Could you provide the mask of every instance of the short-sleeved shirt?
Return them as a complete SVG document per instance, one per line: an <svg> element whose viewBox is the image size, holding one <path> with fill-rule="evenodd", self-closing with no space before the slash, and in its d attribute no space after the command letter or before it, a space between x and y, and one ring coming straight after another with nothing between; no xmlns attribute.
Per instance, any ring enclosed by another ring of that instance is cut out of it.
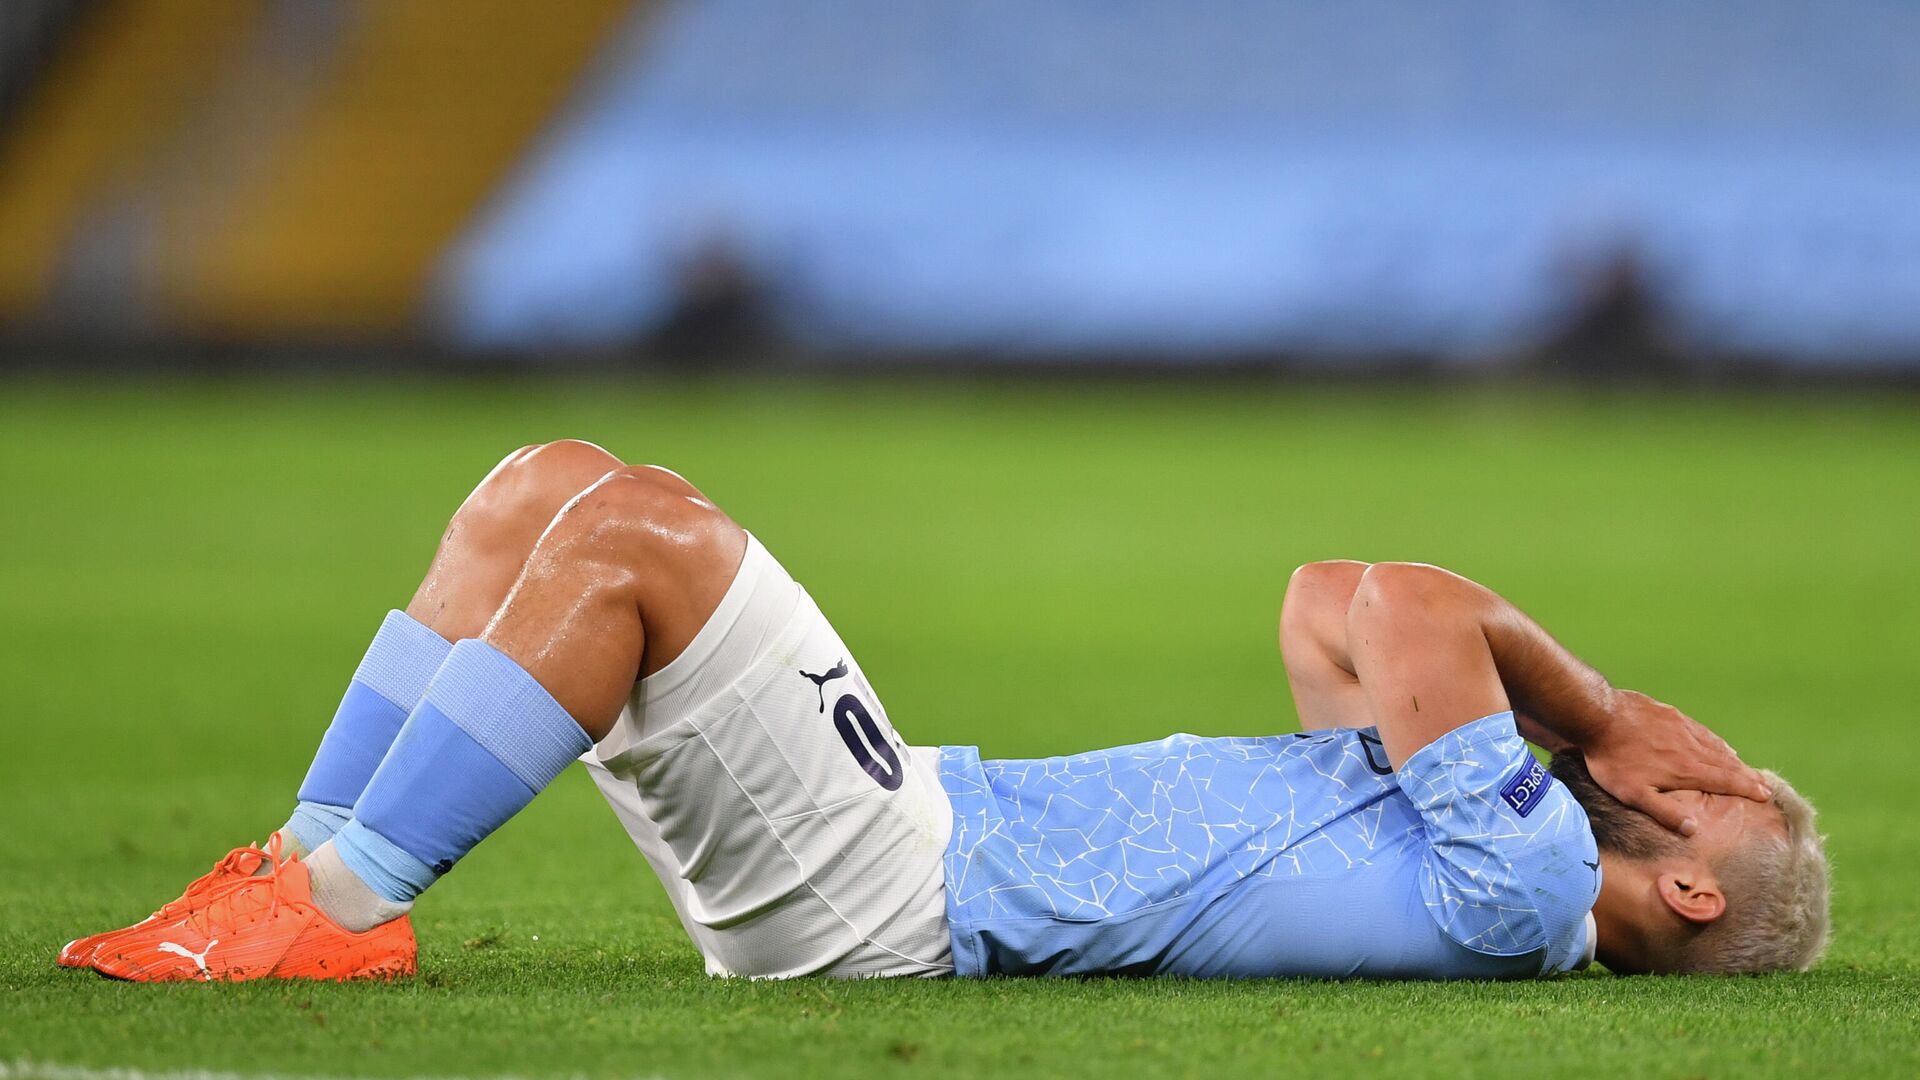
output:
<svg viewBox="0 0 1920 1080"><path fill-rule="evenodd" d="M1585 812L1519 739L1511 712L1464 724L1416 752L1395 772L1374 729L1338 729L1275 737L1209 738L1179 735L1157 742L1051 759L983 761L973 747L942 747L941 781L952 799L954 830L944 857L955 970L959 975L1088 973L1425 978L1517 978L1555 973L1584 965L1593 956L1591 909L1600 888L1599 858Z"/></svg>

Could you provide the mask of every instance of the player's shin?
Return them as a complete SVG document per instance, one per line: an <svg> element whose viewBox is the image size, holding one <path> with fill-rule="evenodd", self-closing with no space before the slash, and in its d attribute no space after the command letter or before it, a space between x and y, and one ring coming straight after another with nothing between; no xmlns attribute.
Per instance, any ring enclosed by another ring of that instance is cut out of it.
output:
<svg viewBox="0 0 1920 1080"><path fill-rule="evenodd" d="M355 672L299 790L297 808L281 831L283 839L298 854L308 854L330 839L350 819L353 807L453 645L424 625L397 610L389 612Z"/></svg>
<svg viewBox="0 0 1920 1080"><path fill-rule="evenodd" d="M454 646L355 805L352 819L309 860L316 903L343 927L357 931L403 913L418 895L483 839L525 806L592 743L579 725L536 680L507 655L479 640L466 640Z"/></svg>

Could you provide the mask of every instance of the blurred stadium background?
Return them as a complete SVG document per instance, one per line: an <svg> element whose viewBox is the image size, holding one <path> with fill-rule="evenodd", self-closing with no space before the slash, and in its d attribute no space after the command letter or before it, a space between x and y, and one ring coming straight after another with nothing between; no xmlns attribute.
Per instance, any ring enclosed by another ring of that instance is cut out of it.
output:
<svg viewBox="0 0 1920 1080"><path fill-rule="evenodd" d="M1656 375L1778 372L1914 377L1920 362L1920 8L1893 0L1612 4L1223 3L1194 8L1147 2L644 0L7 0L0 14L0 334L10 364L327 361L593 365L1263 367L1319 371L1552 369Z"/></svg>

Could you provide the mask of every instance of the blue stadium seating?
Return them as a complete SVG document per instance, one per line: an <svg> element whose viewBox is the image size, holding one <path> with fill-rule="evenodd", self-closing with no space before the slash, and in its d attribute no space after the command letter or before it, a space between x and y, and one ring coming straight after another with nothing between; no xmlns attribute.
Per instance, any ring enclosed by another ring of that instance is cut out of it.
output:
<svg viewBox="0 0 1920 1080"><path fill-rule="evenodd" d="M1331 358L1411 351L1467 365L1540 337L1577 308L1588 270L1623 255L1639 262L1682 338L1702 348L1773 355L1810 365L1920 363L1920 6L1889 0L1583 4L1537 0L1440 6L1403 0L1169 3L1140 0L981 0L941 4L876 0L689 0L610 50L598 76L443 266L444 313L452 336L478 346L602 345L647 333L673 308L687 265L716 250L740 262L790 333L822 345L914 351L964 349L1009 355L1145 352L1205 359L1251 350L1288 350Z"/></svg>

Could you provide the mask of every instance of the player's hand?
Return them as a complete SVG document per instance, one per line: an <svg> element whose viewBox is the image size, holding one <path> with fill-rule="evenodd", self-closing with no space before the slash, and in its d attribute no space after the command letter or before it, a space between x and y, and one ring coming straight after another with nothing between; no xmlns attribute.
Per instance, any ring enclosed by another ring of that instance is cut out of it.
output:
<svg viewBox="0 0 1920 1080"><path fill-rule="evenodd" d="M1696 791L1768 801L1772 795L1758 771L1746 766L1724 740L1674 707L1632 690L1615 690L1610 722L1603 739L1584 749L1588 770L1596 782L1620 801L1651 816L1667 828L1688 837L1698 828L1686 803L1670 794L1676 791Z"/></svg>

